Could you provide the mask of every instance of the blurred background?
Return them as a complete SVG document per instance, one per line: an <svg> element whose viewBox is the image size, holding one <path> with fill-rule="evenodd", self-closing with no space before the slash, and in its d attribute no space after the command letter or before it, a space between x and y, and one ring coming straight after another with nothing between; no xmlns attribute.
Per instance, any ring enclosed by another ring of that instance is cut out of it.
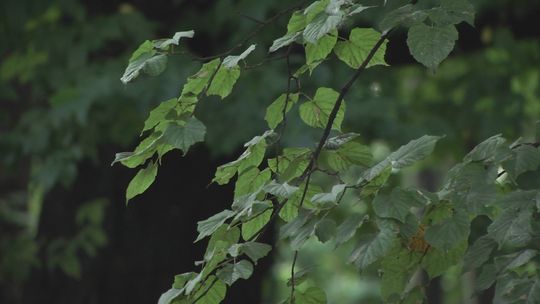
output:
<svg viewBox="0 0 540 304"><path fill-rule="evenodd" d="M174 32L195 29L195 39L183 40L190 53L208 57L230 48L258 25L251 19L263 20L292 4L286 1L212 0L191 1L45 0L1 0L0 5L0 303L131 303L153 303L171 286L173 275L195 269L193 262L202 258L204 243L195 243L197 222L231 205L232 188L208 185L218 165L238 157L244 142L265 131L264 109L286 89L286 66L281 60L246 70L231 96L222 102L207 97L201 105L198 116L208 127L206 144L198 144L185 158L178 152L166 155L156 181L147 192L125 205L124 191L135 171L119 166L110 166L116 152L133 150L149 110L162 101L177 96L186 77L197 71L201 63L181 55L172 58L165 73L155 78L143 77L125 86L119 81L132 51L144 40L170 37ZM458 26L460 37L455 50L437 71L427 71L407 54L405 29L392 33L386 58L391 67L374 67L364 74L348 96L345 130L358 132L378 157L422 134L447 135L428 161L400 175L395 182L436 189L448 168L484 138L500 133L510 139L533 136L535 121L540 118L540 1L472 0L477 10L476 29L464 24ZM299 269L311 268L313 280L326 289L330 303L380 303L376 272L360 274L345 262L353 244L339 251L311 240L300 254ZM275 251L260 264L251 280L238 282L230 289L226 303L275 303L284 298L292 253ZM490 303L490 291L469 300L467 281L461 278L459 266L428 286L429 303ZM320 85L339 88L353 71L334 59L321 66L303 84L308 92ZM262 61L272 40L284 34L287 17L265 28L252 42L258 44L257 52L248 59L248 64ZM291 120L284 143L290 146L311 145L321 133ZM389 0L386 8L367 11L343 28L374 25L382 12L402 5L408 1ZM349 196L336 216L353 208L364 208ZM301 48L293 50L292 64L299 67L304 60ZM275 230L262 241L276 243ZM360 1L369 5L383 1Z"/></svg>

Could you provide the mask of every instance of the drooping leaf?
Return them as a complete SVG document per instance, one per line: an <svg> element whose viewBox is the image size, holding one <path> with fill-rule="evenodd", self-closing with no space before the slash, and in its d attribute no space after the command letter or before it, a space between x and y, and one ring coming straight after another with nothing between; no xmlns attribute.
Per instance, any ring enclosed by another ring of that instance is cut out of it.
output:
<svg viewBox="0 0 540 304"><path fill-rule="evenodd" d="M171 99L166 101L162 102L155 108L150 112L149 116L146 120L142 132L149 130L156 126L160 122L165 119L166 116L174 109L178 102L177 99Z"/></svg>
<svg viewBox="0 0 540 304"><path fill-rule="evenodd" d="M121 81L126 84L139 76L142 70L143 71L153 76L160 74L166 67L167 57L164 55L157 54L157 53L154 49L153 43L147 40L139 46L137 50L133 53L131 57L124 73L122 77L121 76Z"/></svg>
<svg viewBox="0 0 540 304"><path fill-rule="evenodd" d="M337 41L337 32L335 30L325 35L319 39L314 43L307 43L305 47L306 57L306 63L310 66L317 64L327 58L327 57L332 51ZM314 68L309 68L312 70Z"/></svg>
<svg viewBox="0 0 540 304"><path fill-rule="evenodd" d="M337 43L334 51L339 59L346 63L349 67L356 69L363 63L380 38L381 35L373 29L363 28L355 28L350 32L349 40L345 41L341 41ZM377 65L387 65L384 57L385 55L387 42L385 41L377 51L366 67L369 67Z"/></svg>
<svg viewBox="0 0 540 304"><path fill-rule="evenodd" d="M173 123L168 126L163 136L164 142L178 149L182 150L183 154L185 155L193 144L204 141L204 137L206 132L206 128L203 123L198 120L193 116L186 121L185 125L180 125Z"/></svg>
<svg viewBox="0 0 540 304"><path fill-rule="evenodd" d="M212 275L207 278L202 284L201 288L195 293L190 297L193 299L199 299L194 304L217 304L222 303L225 297L226 293L226 284ZM186 303L191 303L190 301Z"/></svg>
<svg viewBox="0 0 540 304"><path fill-rule="evenodd" d="M227 219L231 218L235 213L230 210L226 210L214 215L207 219L202 221L198 221L197 230L199 234L195 242L197 242L207 236L209 236L221 227Z"/></svg>
<svg viewBox="0 0 540 304"><path fill-rule="evenodd" d="M454 48L455 42L458 38L458 33L454 25L450 25L442 27L436 26L429 26L422 23L411 27L408 32L407 44L412 55L417 61L429 68L434 69L447 57Z"/></svg>
<svg viewBox="0 0 540 304"><path fill-rule="evenodd" d="M359 214L354 214L349 216L346 220L337 227L335 242L335 247L338 247L346 242L352 238L355 234L358 228L360 228L364 222L365 222L370 218L367 215L363 216Z"/></svg>
<svg viewBox="0 0 540 304"><path fill-rule="evenodd" d="M283 94L278 97L266 110L265 120L267 121L268 125L271 129L275 129L283 120L284 113L286 114L298 100L299 95L296 93L292 93L290 94ZM285 104L288 106L285 108Z"/></svg>
<svg viewBox="0 0 540 304"><path fill-rule="evenodd" d="M238 262L231 264L227 264L216 273L217 277L229 286L239 279L248 279L251 275L253 271L253 266L248 260L242 260Z"/></svg>
<svg viewBox="0 0 540 304"><path fill-rule="evenodd" d="M249 240L261 230L269 221L273 213L271 207L270 209L257 216L249 221L242 224L242 235L243 239L247 241Z"/></svg>
<svg viewBox="0 0 540 304"><path fill-rule="evenodd" d="M133 152L121 152L116 154L114 160L111 165L113 165L117 162L121 162L125 166L130 168L134 168L142 164L156 152L158 146L162 140L163 134L159 132L154 132L144 139L139 144Z"/></svg>
<svg viewBox="0 0 540 304"><path fill-rule="evenodd" d="M313 100L301 104L299 110L301 119L308 125L313 127L324 128L328 122L330 114L339 95L339 93L329 88L319 88L317 91ZM338 111L335 119L332 125L332 129L340 131L342 122L344 118L345 108L345 102L343 102Z"/></svg>
<svg viewBox="0 0 540 304"><path fill-rule="evenodd" d="M234 195L235 199L241 196L249 194L254 192L259 189L270 181L271 177L271 172L267 167L265 170L261 171L255 167L250 167L252 168L246 170L239 174L238 179L235 185Z"/></svg>
<svg viewBox="0 0 540 304"><path fill-rule="evenodd" d="M207 91L207 95L216 95L221 97L222 99L226 97L231 93L234 86L240 75L240 69L237 65L230 68L225 66L222 64L219 68L211 82L209 86Z"/></svg>
<svg viewBox="0 0 540 304"><path fill-rule="evenodd" d="M197 73L189 77L186 83L183 88L182 93L183 96L194 95L198 95L203 92L203 91L207 86L210 80L220 65L220 59L215 59L211 61L206 63L205 63Z"/></svg>
<svg viewBox="0 0 540 304"><path fill-rule="evenodd" d="M355 264L360 269L364 269L381 258L386 255L393 246L397 238L398 230L394 224L388 221L382 220L377 222L379 230L377 234L370 238L362 241L360 243L352 253L349 260Z"/></svg>
<svg viewBox="0 0 540 304"><path fill-rule="evenodd" d="M130 182L127 188L126 193L126 202L127 202L134 197L146 191L154 181L158 170L158 166L155 162L150 162L146 168L140 170Z"/></svg>

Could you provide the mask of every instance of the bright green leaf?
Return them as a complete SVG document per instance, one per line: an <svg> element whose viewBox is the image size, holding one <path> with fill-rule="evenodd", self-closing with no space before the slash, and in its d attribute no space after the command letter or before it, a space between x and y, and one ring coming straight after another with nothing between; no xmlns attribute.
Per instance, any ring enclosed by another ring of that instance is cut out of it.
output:
<svg viewBox="0 0 540 304"><path fill-rule="evenodd" d="M338 42L334 50L338 58L344 62L352 68L357 69L366 59L368 55L380 39L381 34L372 29L364 28L355 28L350 32L349 40ZM385 57L387 41L385 41L377 51L366 67L369 67L377 65L387 65L384 57Z"/></svg>
<svg viewBox="0 0 540 304"><path fill-rule="evenodd" d="M127 188L126 193L126 202L138 195L146 191L149 187L154 181L157 174L158 168L157 164L151 161L146 168L140 170L130 182Z"/></svg>
<svg viewBox="0 0 540 304"><path fill-rule="evenodd" d="M313 127L324 128L328 122L330 114L338 98L339 93L329 88L319 88L317 91L313 100L306 102L301 105L299 110L301 119L308 125ZM338 111L335 119L332 125L332 129L340 131L345 112L345 102L343 102Z"/></svg>

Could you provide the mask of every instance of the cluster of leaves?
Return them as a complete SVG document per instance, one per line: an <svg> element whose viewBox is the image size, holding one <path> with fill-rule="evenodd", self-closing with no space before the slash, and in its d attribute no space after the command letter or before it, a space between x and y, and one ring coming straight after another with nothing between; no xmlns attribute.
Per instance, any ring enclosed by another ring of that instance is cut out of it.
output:
<svg viewBox="0 0 540 304"><path fill-rule="evenodd" d="M306 282L307 271L295 271L294 266L298 252L310 237L340 246L352 239L360 227L371 227L373 233L365 235L351 254L349 262L357 266L359 270L381 269L381 295L386 302L418 303L423 301L423 284L411 279L421 269L432 279L444 273L449 267L463 263L466 271L481 269L476 291L486 289L496 282L496 297L501 300L509 299L516 303L536 303L540 298L540 280L536 269L537 249L533 242L540 234L540 229L533 224L533 218L538 217L540 196L537 190L519 190L518 176L540 166L540 152L536 145L519 141L509 145L501 136L495 136L480 144L450 171L442 188L434 193L419 189L387 186L390 176L430 155L441 137L427 135L411 141L390 154L381 161L374 162L369 148L358 141L358 134L341 132L346 109L344 97L362 70L375 65L385 65L386 36L391 29L400 25L409 27L407 42L412 56L431 70L450 54L458 37L455 25L464 21L473 24L474 9L468 1L440 1L440 5L429 8L407 5L387 14L377 30L361 28L351 29L348 40L339 36L340 27L349 18L369 8L346 0L321 0L292 13L285 35L272 43L269 53L287 47L287 62L292 48L298 43L305 51L305 64L293 72L289 63L288 90L269 105L265 118L270 129L245 144L245 152L237 159L217 168L213 182L223 185L235 180L234 200L230 208L199 222L196 242L210 237L203 260L194 263L202 270L177 275L171 289L160 296L159 303L220 303L225 297L227 285L250 277L258 260L270 253L271 246L258 241L268 227L281 219L280 239L286 240L295 254L289 282L291 292L285 303L326 303L326 296L323 290ZM204 96L214 95L224 98L229 95L241 73L240 63L256 48L252 45L239 55L218 57L204 63L198 72L188 78L179 97L162 103L150 113L142 132L146 136L133 152L117 153L115 161L131 168L143 166L130 183L126 192L126 201L143 192L154 182L162 155L174 149L186 153L193 144L204 140L205 127L194 115L197 104ZM191 32L178 32L173 38L145 42L134 53L121 81L130 82L142 71L151 75L159 74L172 45L178 45L180 37L193 37ZM324 87L318 88L312 98L300 88L300 80L332 54L357 71L340 91ZM278 148L288 114L297 103L299 118L308 126L324 130L318 144L313 147ZM368 214L350 214L340 224L329 218L348 190L371 206ZM471 223L476 217L487 217L491 222L486 232L469 246ZM337 182L329 187L313 182L312 176L317 174L335 177ZM271 147L277 148L277 154L268 157ZM295 91L291 87L291 81L296 82Z"/></svg>

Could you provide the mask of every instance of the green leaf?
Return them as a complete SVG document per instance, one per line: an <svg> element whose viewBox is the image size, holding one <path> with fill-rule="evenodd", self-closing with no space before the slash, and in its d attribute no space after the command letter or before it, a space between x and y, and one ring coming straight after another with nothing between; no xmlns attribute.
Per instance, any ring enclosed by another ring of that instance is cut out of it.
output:
<svg viewBox="0 0 540 304"><path fill-rule="evenodd" d="M222 224L217 230L213 232L208 243L205 253L205 257L213 255L216 252L225 251L231 246L239 241L240 237L240 230L236 227L230 227L226 224Z"/></svg>
<svg viewBox="0 0 540 304"><path fill-rule="evenodd" d="M306 63L310 66L316 63L323 61L329 55L336 44L337 40L337 36L338 34L336 30L335 30L330 33L325 35L315 42L313 43L309 43L305 46L306 58ZM314 70L310 68L311 71Z"/></svg>
<svg viewBox="0 0 540 304"><path fill-rule="evenodd" d="M302 292L295 294L295 303L300 304L326 304L327 302L327 298L325 292L321 289L317 287L311 287L307 288L304 292Z"/></svg>
<svg viewBox="0 0 540 304"><path fill-rule="evenodd" d="M478 145L470 152L464 157L464 161L494 161L497 157L499 153L498 153L501 148L505 144L506 140L499 135L495 135L487 139Z"/></svg>
<svg viewBox="0 0 540 304"><path fill-rule="evenodd" d="M425 233L425 240L434 247L443 250L449 250L464 240L467 239L470 231L470 221L467 213L456 210L454 212L450 211L451 214L446 214L444 219L428 227Z"/></svg>
<svg viewBox="0 0 540 304"><path fill-rule="evenodd" d="M429 68L434 69L447 57L454 48L455 42L458 38L458 33L455 26L451 25L440 27L426 25L422 23L411 27L408 32L407 44L412 55L417 61Z"/></svg>
<svg viewBox="0 0 540 304"><path fill-rule="evenodd" d="M385 302L394 302L393 299L398 299L401 297L395 297L401 295L405 289L411 277L416 270L416 267L421 258L421 254L416 252L409 252L407 249L396 246L381 262L383 274L381 282L381 294Z"/></svg>
<svg viewBox="0 0 540 304"><path fill-rule="evenodd" d="M306 17L303 12L298 10L299 11L296 11L292 14L287 26L287 33L296 33L303 30L305 28L306 24Z"/></svg>
<svg viewBox="0 0 540 304"><path fill-rule="evenodd" d="M255 235L269 222L273 212L271 208L270 209L266 211L254 218L242 224L242 236L245 241L249 240Z"/></svg>
<svg viewBox="0 0 540 304"><path fill-rule="evenodd" d="M532 214L530 208L522 210L516 209L508 209L501 214L488 228L488 235L497 241L500 247L505 246L510 246L515 247L524 245L531 240L532 226L531 228Z"/></svg>
<svg viewBox="0 0 540 304"><path fill-rule="evenodd" d="M232 91L234 85L238 79L240 75L240 69L238 66L234 66L231 68L222 65L216 73L209 86L207 93L208 96L212 95L216 95L221 97L222 99L228 96Z"/></svg>
<svg viewBox="0 0 540 304"><path fill-rule="evenodd" d="M299 95L296 93L292 93L290 94L282 94L268 107L266 111L265 120L267 121L268 125L271 129L275 129L283 120L284 110L286 115L292 107L298 100ZM285 104L287 104L286 110L285 108Z"/></svg>
<svg viewBox="0 0 540 304"><path fill-rule="evenodd" d="M206 132L206 128L203 123L198 120L194 117L190 117L183 126L178 124L172 123L168 126L163 136L164 142L178 149L182 150L183 154L185 155L193 144L204 141L205 134Z"/></svg>
<svg viewBox="0 0 540 304"><path fill-rule="evenodd" d="M241 156L236 160L223 165L217 168L215 176L212 182L216 182L221 185L228 183L233 176L238 172L240 173L252 167L258 167L264 158L266 147L266 143L265 138L275 133L266 131L262 136L257 136L249 142L245 144L247 148Z"/></svg>
<svg viewBox="0 0 540 304"><path fill-rule="evenodd" d="M422 292L422 291L421 287L417 286L406 294L403 299L402 304L422 304L425 302L424 299L425 298Z"/></svg>
<svg viewBox="0 0 540 304"><path fill-rule="evenodd" d="M222 303L225 297L226 293L226 285L221 281L214 276L210 276L202 283L202 287L190 298L195 299L200 299L194 304L217 304ZM185 302L188 303L193 303L191 302Z"/></svg>
<svg viewBox="0 0 540 304"><path fill-rule="evenodd" d="M153 76L155 76L162 72L165 69L167 60L166 56L164 55L157 54L153 47L153 43L147 40L142 44L139 47L132 55L127 66L125 71L122 77L121 76L121 81L126 84L134 79L139 76L140 72L143 71Z"/></svg>
<svg viewBox="0 0 540 304"><path fill-rule="evenodd" d="M340 224L337 228L335 243L336 248L343 244L352 238L355 234L358 228L360 228L364 222L365 222L370 218L367 215L363 216L359 214L354 214L346 218L344 222Z"/></svg>
<svg viewBox="0 0 540 304"><path fill-rule="evenodd" d="M279 175L279 179L284 182L287 182L301 175L309 164L309 158L311 154L311 150L307 148L285 148L282 155L276 158L268 160L268 165L271 170L275 173Z"/></svg>
<svg viewBox="0 0 540 304"><path fill-rule="evenodd" d="M468 242L464 241L459 244L453 248L447 251L436 248L431 248L426 254L422 260L422 266L426 271L431 279L441 275L442 274L447 271L450 267L455 265L462 261L464 255L467 248L467 243Z"/></svg>
<svg viewBox="0 0 540 304"><path fill-rule="evenodd" d="M351 166L356 165L364 167L369 166L372 162L372 156L370 148L357 142L349 142L344 144L338 150L323 150L320 155L318 162L318 164L325 169L330 169L331 171L340 172L349 169Z"/></svg>
<svg viewBox="0 0 540 304"><path fill-rule="evenodd" d="M330 14L326 12L322 12L317 15L311 22L309 22L303 32L303 37L306 42L311 43L315 43L324 36L329 33L336 29L342 22L345 16L342 11L338 10L337 12L333 12Z"/></svg>
<svg viewBox="0 0 540 304"><path fill-rule="evenodd" d="M167 115L173 110L178 103L178 100L175 98L160 103L159 105L150 112L149 116L146 120L142 132L149 130L155 127L159 123L164 120Z"/></svg>
<svg viewBox="0 0 540 304"><path fill-rule="evenodd" d="M251 275L253 271L253 266L248 260L242 260L237 263L227 264L216 273L217 277L229 286L239 279L248 279Z"/></svg>
<svg viewBox="0 0 540 304"><path fill-rule="evenodd" d="M229 248L229 254L233 257L237 257L242 254L246 254L256 265L258 260L264 257L271 251L272 247L266 244L255 242L247 242L240 244L235 244Z"/></svg>
<svg viewBox="0 0 540 304"><path fill-rule="evenodd" d="M338 42L334 50L334 51L338 58L352 68L357 69L366 59L368 55L380 39L381 34L372 29L366 28L355 28L350 32L349 40ZM385 57L387 41L385 41L377 51L366 67L369 67L377 65L387 65L384 57Z"/></svg>
<svg viewBox="0 0 540 304"><path fill-rule="evenodd" d="M183 293L184 289L171 288L166 292L162 294L158 300L158 304L168 304L172 302L173 300L177 298Z"/></svg>
<svg viewBox="0 0 540 304"><path fill-rule="evenodd" d="M228 210L223 211L214 215L207 219L202 221L198 221L197 230L199 234L195 242L197 242L207 236L211 235L223 225L226 220L234 216L235 212Z"/></svg>
<svg viewBox="0 0 540 304"><path fill-rule="evenodd" d="M352 253L349 260L355 264L360 269L364 269L381 258L386 255L393 246L397 238L398 230L397 226L388 221L382 220L377 222L378 224L379 232L374 236L372 238L361 241L360 243Z"/></svg>
<svg viewBox="0 0 540 304"><path fill-rule="evenodd" d="M306 209L300 209L298 216L293 220L280 228L280 238L287 238L287 237L291 239L291 247L294 250L299 250L308 238L312 236L315 232L316 227L318 220L314 217L314 213Z"/></svg>
<svg viewBox="0 0 540 304"><path fill-rule="evenodd" d="M134 197L146 191L149 187L154 181L157 174L158 168L157 164L151 161L146 168L140 169L133 179L130 182L127 188L126 193L126 202L127 202Z"/></svg>
<svg viewBox="0 0 540 304"><path fill-rule="evenodd" d="M302 104L299 109L301 119L308 125L313 127L324 128L328 122L330 114L339 95L339 93L329 88L319 88L317 91L313 100ZM337 115L332 125L332 129L340 131L345 112L345 102L343 101L337 113Z"/></svg>
<svg viewBox="0 0 540 304"><path fill-rule="evenodd" d="M405 145L401 147L396 151L390 154L387 159L391 162L393 168L400 169L411 165L418 161L422 160L432 153L436 144L442 137L425 135L420 138L411 141Z"/></svg>
<svg viewBox="0 0 540 304"><path fill-rule="evenodd" d="M228 56L224 58L223 63L222 62L223 67L230 69L236 67L240 61L245 59L249 54L255 50L256 46L255 44L251 44L245 51L239 55L235 56Z"/></svg>
<svg viewBox="0 0 540 304"><path fill-rule="evenodd" d="M411 25L420 23L426 19L427 15L425 11L419 9L414 5L408 4L388 13L381 22L379 26L382 32L386 32L395 27L399 25L411 26Z"/></svg>
<svg viewBox="0 0 540 304"><path fill-rule="evenodd" d="M142 141L139 144L133 152L121 152L116 154L114 160L111 165L113 165L117 162L121 162L125 166L130 168L134 168L142 164L155 153L158 145L162 139L162 134L158 132L154 132Z"/></svg>
<svg viewBox="0 0 540 304"><path fill-rule="evenodd" d="M491 254L497 245L494 240L487 236L482 236L474 242L474 243L469 249L464 257L464 261L465 269L470 270L477 268L481 266L488 261Z"/></svg>
<svg viewBox="0 0 540 304"><path fill-rule="evenodd" d="M529 304L540 303L540 278L537 277L526 296L526 302L524 303Z"/></svg>
<svg viewBox="0 0 540 304"><path fill-rule="evenodd" d="M535 257L538 255L538 251L531 249L527 249L507 255L495 258L495 264L500 271L504 269L505 270L512 270L522 266L528 263ZM500 267L501 263L503 267ZM502 259L502 263L501 262Z"/></svg>
<svg viewBox="0 0 540 304"><path fill-rule="evenodd" d="M277 51L277 50L296 42L296 43L300 43L301 41L302 33L300 32L296 32L298 33L288 33L282 37L278 38L279 39L274 40L272 45L269 49L269 53L271 53Z"/></svg>
<svg viewBox="0 0 540 304"><path fill-rule="evenodd" d="M317 222L315 229L315 234L319 240L319 241L324 243L327 242L335 236L336 232L336 222L330 219L324 219L322 220Z"/></svg>
<svg viewBox="0 0 540 304"><path fill-rule="evenodd" d="M193 38L194 34L194 30L189 30L191 31L186 31L176 32L172 38L155 40L153 42L153 46L156 48L163 50L169 50L170 45L179 45L179 42L181 38Z"/></svg>
<svg viewBox="0 0 540 304"><path fill-rule="evenodd" d="M529 171L533 171L537 170L540 165L540 149L534 147L529 145L522 145L512 149L515 154L515 158L512 159L503 164L503 168L515 179L523 173Z"/></svg>
<svg viewBox="0 0 540 304"><path fill-rule="evenodd" d="M385 195L378 195L374 200L372 204L375 212L380 218L393 218L398 220L404 224L406 218L410 213L410 208L415 207L421 207L424 205L419 196L412 191L408 191L398 188L394 188L389 196Z"/></svg>
<svg viewBox="0 0 540 304"><path fill-rule="evenodd" d="M207 86L210 80L220 65L220 59L215 59L211 61L206 63L205 63L197 73L189 77L186 83L183 88L182 92L182 96L193 95L199 95Z"/></svg>
<svg viewBox="0 0 540 304"><path fill-rule="evenodd" d="M283 198L288 198L292 196L299 188L295 186L290 186L289 184L285 183L282 184L278 183L274 180L264 187L264 191L278 197Z"/></svg>
<svg viewBox="0 0 540 304"><path fill-rule="evenodd" d="M322 209L330 208L334 207L338 202L339 197L340 198L342 194L345 190L347 185L345 184L338 184L333 186L331 192L327 193L319 193L314 195L311 199L311 201L315 207L324 208Z"/></svg>
<svg viewBox="0 0 540 304"><path fill-rule="evenodd" d="M497 275L497 271L496 267L492 264L485 264L479 274L475 281L475 289L476 291L480 291L488 289L495 281Z"/></svg>
<svg viewBox="0 0 540 304"><path fill-rule="evenodd" d="M271 178L271 172L267 167L264 171L259 171L256 167L252 167L246 170L239 174L238 179L235 185L234 195L235 199L247 194L252 193L259 189L268 182Z"/></svg>
<svg viewBox="0 0 540 304"><path fill-rule="evenodd" d="M475 11L473 5L467 0L441 0L441 6L427 11L428 14L431 20L440 26L453 25L460 23L464 21L474 26L474 19Z"/></svg>
<svg viewBox="0 0 540 304"><path fill-rule="evenodd" d="M359 134L355 133L343 133L345 134L340 134L334 137L329 138L325 143L324 142L323 148L329 150L336 150L343 146L345 144L351 142L351 141L359 136Z"/></svg>

